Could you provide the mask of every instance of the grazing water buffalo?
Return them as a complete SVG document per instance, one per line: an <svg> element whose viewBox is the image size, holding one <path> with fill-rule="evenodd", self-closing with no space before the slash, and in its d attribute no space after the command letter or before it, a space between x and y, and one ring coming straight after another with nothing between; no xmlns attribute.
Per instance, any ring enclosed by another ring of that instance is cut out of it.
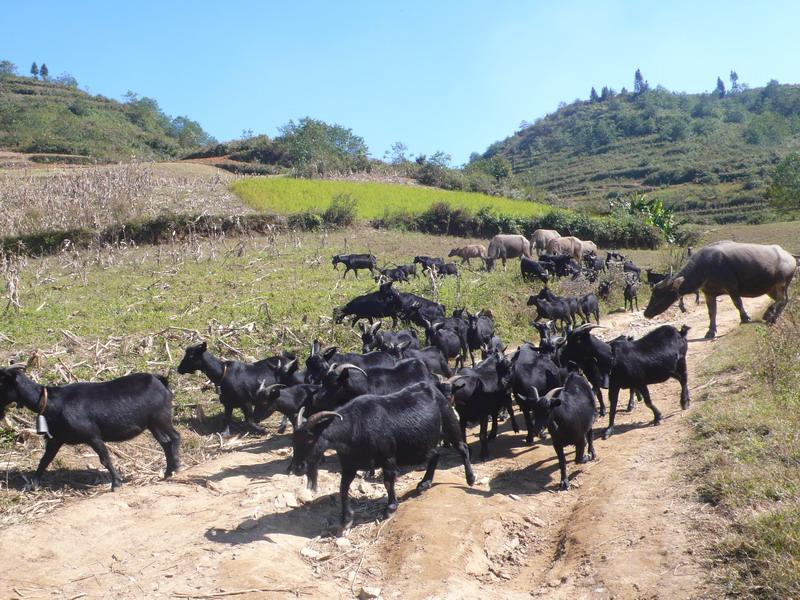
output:
<svg viewBox="0 0 800 600"><path fill-rule="evenodd" d="M542 229L536 229L532 235L530 242L531 248L535 250L540 255L545 249L548 242L552 239L561 237L560 233L556 230Z"/></svg>
<svg viewBox="0 0 800 600"><path fill-rule="evenodd" d="M677 275L669 277L654 286L650 301L643 314L648 319L662 313L683 295L702 290L706 300L710 323L706 338L714 338L716 333L716 297L728 294L739 312L742 323L751 321L742 304L741 297L756 297L767 294L775 301L765 312L764 321L774 323L788 302L788 290L797 267L797 260L778 245L766 245L721 241L709 245L692 254L686 264Z"/></svg>
<svg viewBox="0 0 800 600"><path fill-rule="evenodd" d="M477 258L481 259L487 256L486 248L481 244L472 244L466 246L454 248L450 250L448 257L456 256L461 258L461 265L465 264L470 265L470 258Z"/></svg>
<svg viewBox="0 0 800 600"><path fill-rule="evenodd" d="M497 259L501 259L505 270L506 267L506 260L510 258L517 258L523 256L531 259L530 248L530 243L523 235L505 234L497 234L490 242L488 253L488 257L484 258L487 271L493 270Z"/></svg>

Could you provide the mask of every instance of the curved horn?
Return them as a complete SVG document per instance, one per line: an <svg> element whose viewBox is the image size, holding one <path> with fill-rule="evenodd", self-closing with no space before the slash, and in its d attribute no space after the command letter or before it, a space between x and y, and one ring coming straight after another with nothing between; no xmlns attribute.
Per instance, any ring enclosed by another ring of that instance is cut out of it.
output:
<svg viewBox="0 0 800 600"><path fill-rule="evenodd" d="M286 363L286 364L282 366L282 371L287 372L291 369L292 366L296 364L298 359L294 358Z"/></svg>
<svg viewBox="0 0 800 600"><path fill-rule="evenodd" d="M362 321L360 322L359 323L359 327L361 330L362 334L366 334L368 327L367 323L363 321Z"/></svg>
<svg viewBox="0 0 800 600"><path fill-rule="evenodd" d="M546 395L545 394L544 399L548 402L556 395L563 390L563 386L561 387L553 388L552 390L548 391Z"/></svg>
<svg viewBox="0 0 800 600"><path fill-rule="evenodd" d="M480 310L473 316L478 317L480 317L482 315L483 311L484 310Z"/></svg>
<svg viewBox="0 0 800 600"><path fill-rule="evenodd" d="M288 387L284 384L276 383L265 386L263 381L258 389L258 393L265 394L269 397L274 390L279 390L283 388Z"/></svg>
<svg viewBox="0 0 800 600"><path fill-rule="evenodd" d="M301 406L301 407L296 417L296 421L295 425L296 429L299 429L303 424L303 415L305 411L305 406Z"/></svg>
<svg viewBox="0 0 800 600"><path fill-rule="evenodd" d="M453 383L464 376L460 375L454 375L449 378L445 379L442 380L442 383L452 384Z"/></svg>
<svg viewBox="0 0 800 600"><path fill-rule="evenodd" d="M368 376L365 370L358 366L351 363L343 363L335 366L334 370L338 376L341 372L347 369L353 369L358 371L362 373L365 377L369 377Z"/></svg>
<svg viewBox="0 0 800 600"><path fill-rule="evenodd" d="M540 399L539 392L538 394L538 389L534 386L532 389L534 400L537 403L539 403Z"/></svg>
<svg viewBox="0 0 800 600"><path fill-rule="evenodd" d="M309 428L315 426L323 420L323 419L328 418L338 417L340 420L344 420L342 415L340 413L333 411L321 411L310 416L307 422Z"/></svg>
<svg viewBox="0 0 800 600"><path fill-rule="evenodd" d="M374 334L378 331L377 330L381 327L381 323L379 320L378 322L371 326L371 333Z"/></svg>
<svg viewBox="0 0 800 600"><path fill-rule="evenodd" d="M583 331L590 330L589 331L595 328L604 328L604 327L596 324L586 323L584 324L579 326L574 329L573 329L571 333L578 333Z"/></svg>

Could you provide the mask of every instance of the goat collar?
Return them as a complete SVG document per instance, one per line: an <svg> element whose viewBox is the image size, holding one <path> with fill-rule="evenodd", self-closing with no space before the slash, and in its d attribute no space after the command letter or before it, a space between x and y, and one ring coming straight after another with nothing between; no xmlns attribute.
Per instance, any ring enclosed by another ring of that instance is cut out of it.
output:
<svg viewBox="0 0 800 600"><path fill-rule="evenodd" d="M47 388L43 386L42 390L42 394L39 401L39 407L38 414L39 416L43 415L47 407L48 403L48 395Z"/></svg>

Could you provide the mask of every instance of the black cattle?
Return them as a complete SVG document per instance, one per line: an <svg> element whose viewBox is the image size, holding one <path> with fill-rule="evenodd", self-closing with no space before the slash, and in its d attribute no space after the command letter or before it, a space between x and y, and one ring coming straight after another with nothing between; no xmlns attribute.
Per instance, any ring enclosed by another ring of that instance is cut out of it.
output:
<svg viewBox="0 0 800 600"><path fill-rule="evenodd" d="M313 415L304 423L300 414L293 438L293 470L296 475L306 475L309 487L316 491L318 466L326 450L335 449L341 465L340 493L342 506L341 527L343 531L351 528L354 514L350 506L348 490L358 470L382 469L388 499L385 515L389 516L396 511L398 503L395 491L395 483L398 467L427 463L425 475L417 487L420 491L430 488L439 457L437 447L443 439L459 451L463 462L468 485L473 485L475 480L466 445L461 438L455 415L448 401L436 387L429 383L417 383L392 394L360 396L335 412L326 411Z"/></svg>
<svg viewBox="0 0 800 600"><path fill-rule="evenodd" d="M359 269L368 269L372 275L377 268L377 260L375 256L371 254L340 254L332 256L332 265L335 270L338 264L344 264L346 268L343 274L342 278L344 278L348 272L352 270L357 278Z"/></svg>
<svg viewBox="0 0 800 600"><path fill-rule="evenodd" d="M256 393L262 381L269 383L291 383L298 366L297 358L273 357L253 363L246 363L234 360L221 361L209 352L205 341L197 345L188 347L177 369L179 374L188 374L200 371L218 388L220 402L224 405L224 428L222 435L229 436L233 410L237 408L243 412L247 426L255 432L264 433L264 429L254 420L253 410Z"/></svg>
<svg viewBox="0 0 800 600"><path fill-rule="evenodd" d="M112 490L122 485L122 479L113 464L105 443L130 440L148 428L163 449L166 457L165 478L169 477L180 468L180 436L172 424L172 395L165 378L145 373L135 373L105 382L82 382L59 386L42 386L27 377L21 364L0 370L0 420L4 416L6 407L11 404L27 408L45 419L48 431L44 453L31 480L34 489L39 486L43 474L63 444L87 444L97 453L102 464L110 472Z"/></svg>

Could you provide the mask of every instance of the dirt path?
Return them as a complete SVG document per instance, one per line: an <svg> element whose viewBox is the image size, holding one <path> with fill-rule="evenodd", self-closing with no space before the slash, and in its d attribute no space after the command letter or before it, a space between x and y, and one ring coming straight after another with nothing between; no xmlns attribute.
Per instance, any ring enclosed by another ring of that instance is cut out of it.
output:
<svg viewBox="0 0 800 600"><path fill-rule="evenodd" d="M433 488L420 497L409 496L422 471L407 472L398 482L402 503L391 521L377 521L386 499L381 483L357 479L352 487L358 523L346 540L324 537L326 527L338 517L338 473L320 472L320 491L314 499L307 498L301 479L285 475L289 452L285 436L231 448L224 456L184 472L175 480L76 501L32 523L11 526L0 531L0 554L3 558L3 597L36 598L162 598L353 597L365 586L381 588L385 598L519 598L539 595L549 598L685 598L701 595L705 587L698 522L704 512L680 477L681 463L691 459L680 452L688 416L678 408L678 384L654 385L651 396L666 418L660 427L648 426L652 414L644 405L619 416L614 437L595 443L599 460L582 466L568 465L573 484L569 492L557 492L558 473L556 457L549 444L524 447L524 433L513 435L506 422L491 447L493 460L475 465L479 484L468 489L456 457L445 451ZM638 335L654 325L637 315L617 314L608 319L607 338L627 331ZM704 334L707 324L705 307L692 307L686 316L670 310L659 323L675 319L692 326L691 338ZM714 342L698 341L690 344L690 387L694 390L704 384L692 377L697 364L713 351ZM727 298L719 301L718 327L721 334L738 325L738 315ZM753 315L758 317L768 301L760 299L745 303Z"/></svg>

